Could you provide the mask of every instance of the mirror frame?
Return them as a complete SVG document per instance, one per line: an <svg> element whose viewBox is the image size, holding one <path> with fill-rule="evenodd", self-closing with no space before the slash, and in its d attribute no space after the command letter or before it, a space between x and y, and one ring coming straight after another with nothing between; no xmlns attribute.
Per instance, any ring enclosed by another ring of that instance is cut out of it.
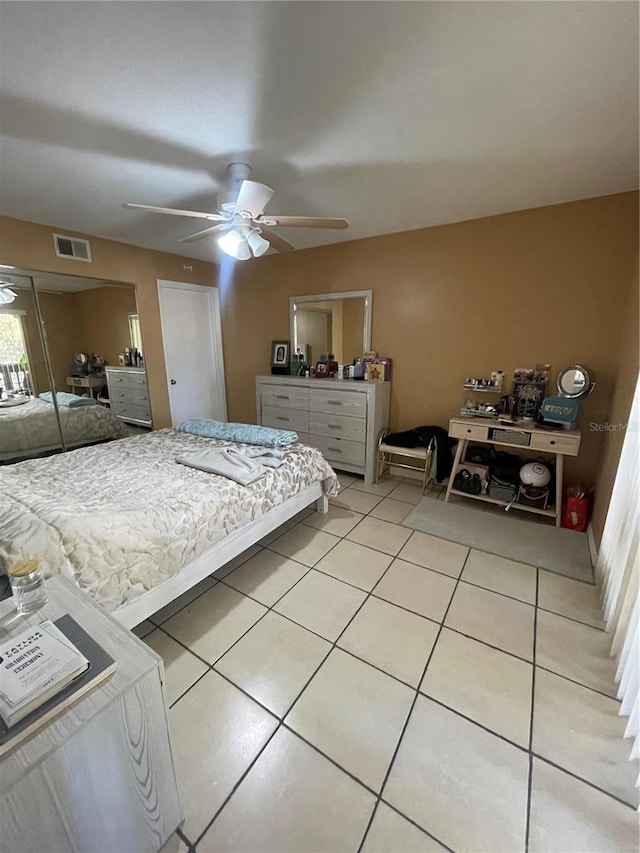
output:
<svg viewBox="0 0 640 853"><path fill-rule="evenodd" d="M296 313L298 306L302 307L305 303L323 301L335 301L343 299L364 298L365 302L364 313L363 346L363 353L371 351L372 341L372 303L373 293L371 289L358 291L338 292L290 297L290 336L292 351L295 351L296 331Z"/></svg>
<svg viewBox="0 0 640 853"><path fill-rule="evenodd" d="M570 399L578 399L589 395L595 386L595 384L588 369L581 365L577 364L567 366L560 371L557 377L557 388L560 396ZM567 393L562 386L562 378L570 372L580 372L584 376L586 381L583 389L576 393Z"/></svg>

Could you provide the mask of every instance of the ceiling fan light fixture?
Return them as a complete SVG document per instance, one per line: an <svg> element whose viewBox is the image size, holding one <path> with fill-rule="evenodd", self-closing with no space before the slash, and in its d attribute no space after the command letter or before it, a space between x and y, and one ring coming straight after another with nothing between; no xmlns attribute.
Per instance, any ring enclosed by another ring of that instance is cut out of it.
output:
<svg viewBox="0 0 640 853"><path fill-rule="evenodd" d="M259 257L266 253L270 247L270 242L263 238L259 232L255 231L251 231L248 236L247 239L248 244L254 256L255 257Z"/></svg>
<svg viewBox="0 0 640 853"><path fill-rule="evenodd" d="M218 238L217 243L221 250L226 254L238 260L246 260L251 258L251 252L246 237L236 229L232 229L222 236Z"/></svg>
<svg viewBox="0 0 640 853"><path fill-rule="evenodd" d="M9 288L14 283L12 282L0 282L0 304L9 304L13 302L16 298L17 294Z"/></svg>

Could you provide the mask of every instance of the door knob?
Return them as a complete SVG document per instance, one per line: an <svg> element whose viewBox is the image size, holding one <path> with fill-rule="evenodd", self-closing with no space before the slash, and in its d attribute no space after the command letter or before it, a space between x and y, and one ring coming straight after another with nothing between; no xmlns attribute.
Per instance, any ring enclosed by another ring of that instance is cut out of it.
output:
<svg viewBox="0 0 640 853"><path fill-rule="evenodd" d="M171 379L170 382L171 385L176 385L177 383L178 382L174 379Z"/></svg>

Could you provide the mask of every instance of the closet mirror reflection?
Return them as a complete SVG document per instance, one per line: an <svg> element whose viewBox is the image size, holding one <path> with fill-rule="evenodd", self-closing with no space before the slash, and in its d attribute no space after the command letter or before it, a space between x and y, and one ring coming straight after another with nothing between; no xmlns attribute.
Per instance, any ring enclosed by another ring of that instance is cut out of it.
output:
<svg viewBox="0 0 640 853"><path fill-rule="evenodd" d="M314 365L323 355L333 354L337 363L351 363L355 357L362 357L363 353L371 350L372 291L368 290L293 297L290 300L290 314L291 336L294 351L300 347L306 347L305 354L307 362Z"/></svg>
<svg viewBox="0 0 640 853"><path fill-rule="evenodd" d="M120 416L117 405L112 406L108 381L109 367L126 375L127 366L120 364L123 353L136 351L134 371L146 385L135 285L52 273L0 267L0 462L4 464L124 437L136 431L130 420Z"/></svg>

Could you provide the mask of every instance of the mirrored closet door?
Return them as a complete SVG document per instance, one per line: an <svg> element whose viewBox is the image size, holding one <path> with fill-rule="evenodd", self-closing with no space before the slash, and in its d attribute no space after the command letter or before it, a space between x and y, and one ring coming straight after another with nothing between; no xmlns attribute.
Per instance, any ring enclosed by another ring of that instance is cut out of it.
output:
<svg viewBox="0 0 640 853"><path fill-rule="evenodd" d="M0 293L0 463L7 463L124 437L139 429L151 427L151 418L141 333L134 285L48 273L2 268Z"/></svg>

